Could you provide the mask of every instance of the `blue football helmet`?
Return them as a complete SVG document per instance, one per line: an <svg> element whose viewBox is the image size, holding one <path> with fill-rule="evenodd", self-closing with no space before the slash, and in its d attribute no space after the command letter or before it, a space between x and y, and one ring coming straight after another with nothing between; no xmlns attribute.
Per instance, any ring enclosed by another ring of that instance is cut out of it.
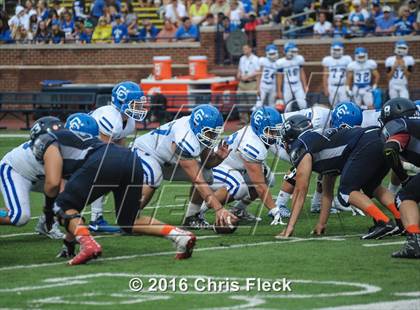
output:
<svg viewBox="0 0 420 310"><path fill-rule="evenodd" d="M297 45L293 42L287 42L284 46L284 52L287 59L292 59L298 53L298 49Z"/></svg>
<svg viewBox="0 0 420 310"><path fill-rule="evenodd" d="M70 115L67 119L65 124L65 128L69 129L71 131L85 133L89 134L95 137L99 135L99 127L96 121L91 115L84 113L77 113Z"/></svg>
<svg viewBox="0 0 420 310"><path fill-rule="evenodd" d="M396 42L395 45L394 53L399 56L406 56L408 53L408 47L409 49L407 42L403 40L400 40Z"/></svg>
<svg viewBox="0 0 420 310"><path fill-rule="evenodd" d="M147 101L146 97L143 92L139 85L131 81L125 81L119 83L112 88L111 104L119 110L120 112L137 121L143 121L147 115L147 111L145 105Z"/></svg>
<svg viewBox="0 0 420 310"><path fill-rule="evenodd" d="M274 61L278 59L278 50L276 46L277 45L271 44L270 44L265 47L266 57L272 61Z"/></svg>
<svg viewBox="0 0 420 310"><path fill-rule="evenodd" d="M252 113L251 118L251 127L255 134L267 145L272 145L280 141L281 136L281 132L282 118L280 114L275 108L271 107L264 107L264 106L257 109Z"/></svg>
<svg viewBox="0 0 420 310"><path fill-rule="evenodd" d="M417 115L418 113L420 117L420 100L416 100L414 103L415 103L418 110L418 111Z"/></svg>
<svg viewBox="0 0 420 310"><path fill-rule="evenodd" d="M368 53L366 48L361 47L357 47L355 50L355 60L360 63L366 62L368 58Z"/></svg>
<svg viewBox="0 0 420 310"><path fill-rule="evenodd" d="M342 128L358 126L362 125L363 117L363 112L359 106L352 102L342 102L335 107L332 112L330 125L334 128Z"/></svg>
<svg viewBox="0 0 420 310"><path fill-rule="evenodd" d="M339 58L343 55L344 51L344 45L343 43L338 41L334 41L333 43L332 41L330 52L332 57L335 58Z"/></svg>
<svg viewBox="0 0 420 310"><path fill-rule="evenodd" d="M212 148L216 146L218 142L219 138L223 131L223 118L221 114L217 108L209 104L203 104L194 108L192 111L189 122L191 129L201 144L208 148Z"/></svg>

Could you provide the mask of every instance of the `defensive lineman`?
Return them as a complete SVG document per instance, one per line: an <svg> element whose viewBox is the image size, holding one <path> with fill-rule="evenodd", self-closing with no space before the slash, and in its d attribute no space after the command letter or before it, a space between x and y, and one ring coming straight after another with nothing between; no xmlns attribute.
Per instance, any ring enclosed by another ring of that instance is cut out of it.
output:
<svg viewBox="0 0 420 310"><path fill-rule="evenodd" d="M408 45L405 40L401 40L396 42L395 46L394 55L387 58L385 64L387 70L387 74L389 82L389 97L392 99L398 97L409 99L408 82L408 77L411 75L415 61L413 57L408 55Z"/></svg>
<svg viewBox="0 0 420 310"><path fill-rule="evenodd" d="M366 49L362 47L357 47L355 50L355 60L350 63L347 68L347 84L346 89L348 97L363 109L373 109L374 107L373 91L376 90L380 76L377 67L377 63L373 60L368 58L368 53Z"/></svg>
<svg viewBox="0 0 420 310"><path fill-rule="evenodd" d="M333 42L330 51L330 56L323 57L322 64L324 68L323 81L324 94L329 98L329 103L333 108L339 103L344 102L349 100L349 99L346 93L346 80L347 68L352 60L351 56L347 55L343 55L344 51L344 46L342 42Z"/></svg>

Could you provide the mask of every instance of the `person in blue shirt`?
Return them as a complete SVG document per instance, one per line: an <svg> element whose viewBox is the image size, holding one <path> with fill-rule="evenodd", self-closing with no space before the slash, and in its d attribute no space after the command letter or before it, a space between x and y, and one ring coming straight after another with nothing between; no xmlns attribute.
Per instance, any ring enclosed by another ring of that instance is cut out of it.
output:
<svg viewBox="0 0 420 310"><path fill-rule="evenodd" d="M84 28L79 38L80 43L85 44L90 44L92 40L93 28L93 24L90 20L86 20L84 24Z"/></svg>
<svg viewBox="0 0 420 310"><path fill-rule="evenodd" d="M66 37L70 37L73 32L75 28L75 26L74 21L71 14L67 11L65 11L63 15L63 19L61 22L60 28L64 33Z"/></svg>
<svg viewBox="0 0 420 310"><path fill-rule="evenodd" d="M366 26L367 12L362 8L360 0L353 0L352 5L353 3L354 10L355 11L351 12L348 18L349 23L351 32L356 36L360 36L364 34L366 30Z"/></svg>
<svg viewBox="0 0 420 310"><path fill-rule="evenodd" d="M146 19L144 19L143 22L143 27L140 31L138 36L139 40L147 42L153 41L155 40L157 35L159 32L159 30L152 24L150 20Z"/></svg>
<svg viewBox="0 0 420 310"><path fill-rule="evenodd" d="M400 7L399 12L399 18L395 23L395 34L400 36L414 34L414 24L409 18L410 12L408 6L404 5Z"/></svg>
<svg viewBox="0 0 420 310"><path fill-rule="evenodd" d="M52 23L52 26L51 31L52 29L51 37L51 41L49 41L53 44L63 44L64 42L65 36L64 32L60 30L59 22L56 21Z"/></svg>
<svg viewBox="0 0 420 310"><path fill-rule="evenodd" d="M97 21L99 18L99 17L103 16L104 12L105 4L105 0L95 0L91 12L91 16L95 19L95 23L97 23Z"/></svg>
<svg viewBox="0 0 420 310"><path fill-rule="evenodd" d="M415 0L410 0L408 1L408 5L410 13L410 14L408 18L413 24L416 23L417 19L418 10L417 5L417 1Z"/></svg>
<svg viewBox="0 0 420 310"><path fill-rule="evenodd" d="M198 28L194 25L192 23L189 17L184 17L182 20L182 24L178 29L175 35L175 39L178 41L190 41L188 42L198 41L199 37L199 35Z"/></svg>
<svg viewBox="0 0 420 310"><path fill-rule="evenodd" d="M112 28L112 39L114 44L123 43L127 41L128 35L128 31L127 27L123 22L120 14L116 14L115 17L115 24Z"/></svg>
<svg viewBox="0 0 420 310"><path fill-rule="evenodd" d="M14 43L13 42L13 40L11 36L11 32L7 24L0 17L0 44Z"/></svg>
<svg viewBox="0 0 420 310"><path fill-rule="evenodd" d="M375 31L376 35L390 35L395 31L395 27L394 25L397 19L394 17L389 6L384 6L383 11L383 15L380 16L375 19L376 26Z"/></svg>
<svg viewBox="0 0 420 310"><path fill-rule="evenodd" d="M333 34L333 38L345 38L349 36L350 34L349 30L348 29L343 23L343 16L339 14L337 14L334 18Z"/></svg>

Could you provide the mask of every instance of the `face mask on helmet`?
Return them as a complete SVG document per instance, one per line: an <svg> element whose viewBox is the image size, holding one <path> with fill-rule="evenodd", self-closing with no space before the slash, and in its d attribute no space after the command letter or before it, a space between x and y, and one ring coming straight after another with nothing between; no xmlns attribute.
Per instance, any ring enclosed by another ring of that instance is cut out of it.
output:
<svg viewBox="0 0 420 310"><path fill-rule="evenodd" d="M406 56L408 53L408 46L404 45L398 45L395 47L395 51L394 51L396 55L401 56Z"/></svg>
<svg viewBox="0 0 420 310"><path fill-rule="evenodd" d="M270 50L266 52L266 54L267 58L273 61L277 60L278 58L278 52L275 50Z"/></svg>
<svg viewBox="0 0 420 310"><path fill-rule="evenodd" d="M147 101L146 97L142 96L139 100L132 100L127 104L123 106L123 110L124 114L131 118L132 118L136 121L143 121L147 114L147 110L143 107L146 105Z"/></svg>
<svg viewBox="0 0 420 310"><path fill-rule="evenodd" d="M367 53L357 53L355 56L355 60L358 62L362 63L367 61L368 57Z"/></svg>
<svg viewBox="0 0 420 310"><path fill-rule="evenodd" d="M268 126L263 129L263 132L261 136L260 134L260 139L267 145L272 145L281 142L281 124L279 124L273 127L268 127Z"/></svg>
<svg viewBox="0 0 420 310"><path fill-rule="evenodd" d="M338 46L333 46L331 49L331 56L334 58L340 58L343 54L343 48Z"/></svg>
<svg viewBox="0 0 420 310"><path fill-rule="evenodd" d="M209 128L211 127L204 127L201 131L201 132L197 134L197 137L200 143L204 145L209 148L214 148L219 142L220 135L223 133L223 127Z"/></svg>
<svg viewBox="0 0 420 310"><path fill-rule="evenodd" d="M292 51L292 55L293 57L298 55L299 53L299 51L297 47L293 47L295 48L292 48L291 53Z"/></svg>

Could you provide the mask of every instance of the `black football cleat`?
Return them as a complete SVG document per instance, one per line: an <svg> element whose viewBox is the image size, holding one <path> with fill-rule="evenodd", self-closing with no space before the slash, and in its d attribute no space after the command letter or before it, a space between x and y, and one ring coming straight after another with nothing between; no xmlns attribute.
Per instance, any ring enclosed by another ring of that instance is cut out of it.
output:
<svg viewBox="0 0 420 310"><path fill-rule="evenodd" d="M408 234L407 236L407 240L406 242L400 250L395 252L390 255L394 258L409 258L420 259L420 234Z"/></svg>
<svg viewBox="0 0 420 310"><path fill-rule="evenodd" d="M393 234L392 232L392 236L406 236L407 234L402 222L401 219L395 219L396 224L398 228Z"/></svg>
<svg viewBox="0 0 420 310"><path fill-rule="evenodd" d="M363 240L374 239L381 239L396 232L399 228L391 221L387 223L386 223L382 221L378 221L375 226L370 228L367 234L361 236L362 241Z"/></svg>
<svg viewBox="0 0 420 310"><path fill-rule="evenodd" d="M187 217L185 219L182 225L184 228L189 229L195 230L204 229L209 229L212 227L211 226L202 216L201 218L199 212L198 214Z"/></svg>

